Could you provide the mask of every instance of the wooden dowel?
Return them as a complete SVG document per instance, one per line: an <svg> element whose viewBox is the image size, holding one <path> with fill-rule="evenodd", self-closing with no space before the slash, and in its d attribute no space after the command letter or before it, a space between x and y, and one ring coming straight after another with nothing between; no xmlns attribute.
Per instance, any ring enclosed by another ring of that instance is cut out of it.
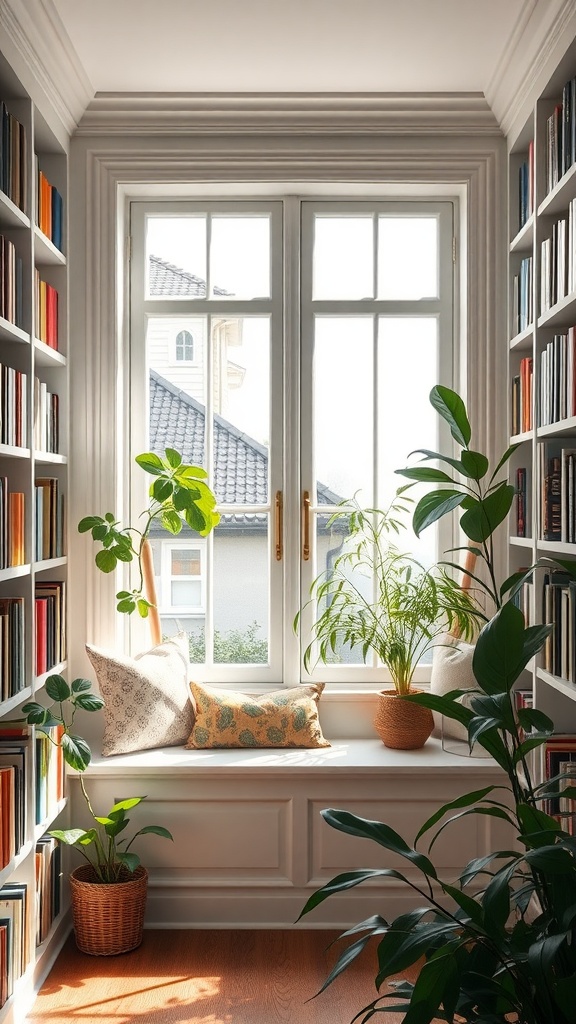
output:
<svg viewBox="0 0 576 1024"><path fill-rule="evenodd" d="M157 604L157 598L154 573L152 551L149 541L147 539L142 546L141 559L143 578L144 593L146 598L153 607L149 609L148 616L150 627L152 647L160 644L162 640L162 634L159 614Z"/></svg>

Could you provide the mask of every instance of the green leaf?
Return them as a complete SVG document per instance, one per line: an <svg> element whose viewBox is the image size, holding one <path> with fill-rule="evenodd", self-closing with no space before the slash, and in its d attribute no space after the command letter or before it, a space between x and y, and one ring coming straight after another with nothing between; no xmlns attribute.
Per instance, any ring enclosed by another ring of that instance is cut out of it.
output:
<svg viewBox="0 0 576 1024"><path fill-rule="evenodd" d="M164 529L174 535L180 534L182 527L182 522L177 512L172 510L164 510L160 517L161 524Z"/></svg>
<svg viewBox="0 0 576 1024"><path fill-rule="evenodd" d="M109 573L115 570L117 563L117 558L115 553L111 550L102 550L97 553L95 559L96 566L104 573Z"/></svg>
<svg viewBox="0 0 576 1024"><path fill-rule="evenodd" d="M133 873L140 864L140 858L134 853L117 852L117 860L128 870Z"/></svg>
<svg viewBox="0 0 576 1024"><path fill-rule="evenodd" d="M345 810L340 810L329 808L321 811L322 817L332 827L347 834L369 839L408 860L421 870L426 875L433 878L437 877L436 870L430 859L408 845L402 837L389 826L384 823L363 818Z"/></svg>
<svg viewBox="0 0 576 1024"><path fill-rule="evenodd" d="M130 810L146 799L145 795L140 797L128 798L120 801L114 804L109 813L109 817L112 817L116 812Z"/></svg>
<svg viewBox="0 0 576 1024"><path fill-rule="evenodd" d="M464 450L461 454L461 461L467 476L477 481L481 480L487 473L489 466L489 462L486 456L479 452L468 450Z"/></svg>
<svg viewBox="0 0 576 1024"><path fill-rule="evenodd" d="M174 488L173 482L171 480L164 477L158 477L153 483L150 489L150 492L152 496L157 502L161 504L171 499L173 494Z"/></svg>
<svg viewBox="0 0 576 1024"><path fill-rule="evenodd" d="M173 836L169 830L162 826L156 825L148 825L139 830L136 834L137 836L145 834L154 834L173 841Z"/></svg>
<svg viewBox="0 0 576 1024"><path fill-rule="evenodd" d="M516 443L508 447L500 459L491 477L491 482L495 479L499 471L509 460L516 450L520 447L520 443Z"/></svg>
<svg viewBox="0 0 576 1024"><path fill-rule="evenodd" d="M73 846L80 842L85 837L90 835L91 837L90 842L95 836L95 831L92 829L88 832L82 829L69 829L67 830L51 830L48 834L68 846Z"/></svg>
<svg viewBox="0 0 576 1024"><path fill-rule="evenodd" d="M172 448L166 448L165 451L166 459L170 467L174 469L178 468L182 463L182 457L178 451Z"/></svg>
<svg viewBox="0 0 576 1024"><path fill-rule="evenodd" d="M453 800L439 808L421 827L418 832L415 839L415 843L446 814L453 810L469 806L477 803L482 800L490 793L497 789L504 788L499 786L489 786L482 789L470 792Z"/></svg>
<svg viewBox="0 0 576 1024"><path fill-rule="evenodd" d="M336 876L310 896L296 920L298 921L306 914L310 912L332 895L339 892L346 891L368 880L386 877L394 878L408 884L405 876L393 869L367 869L342 873Z"/></svg>
<svg viewBox="0 0 576 1024"><path fill-rule="evenodd" d="M84 772L91 759L91 751L86 741L80 737L65 733L62 737L60 743L65 761L71 767L80 772Z"/></svg>
<svg viewBox="0 0 576 1024"><path fill-rule="evenodd" d="M517 714L519 724L526 730L534 728L543 733L552 734L554 731L554 724L550 718L541 711L535 708L519 708Z"/></svg>
<svg viewBox="0 0 576 1024"><path fill-rule="evenodd" d="M395 471L396 473L414 481L425 482L438 482L454 484L454 480L449 475L443 471L432 467L407 467L404 469Z"/></svg>
<svg viewBox="0 0 576 1024"><path fill-rule="evenodd" d="M87 516L80 521L77 528L79 533L85 533L90 531L103 523L102 517L96 516Z"/></svg>
<svg viewBox="0 0 576 1024"><path fill-rule="evenodd" d="M530 845L535 847L544 846L549 842L549 832L559 831L560 827L557 821L549 815L537 808L529 804L521 803L517 805L517 814L519 822L521 826L521 837L525 840L530 840Z"/></svg>
<svg viewBox="0 0 576 1024"><path fill-rule="evenodd" d="M91 681L87 679L79 677L73 680L71 684L71 694L77 694L83 692L89 691L92 687Z"/></svg>
<svg viewBox="0 0 576 1024"><path fill-rule="evenodd" d="M413 529L417 536L426 528L460 505L467 496L461 491L453 491L445 489L428 493L420 499L413 513Z"/></svg>
<svg viewBox="0 0 576 1024"><path fill-rule="evenodd" d="M482 629L477 640L473 655L473 672L481 687L488 694L508 692L524 666L523 659L525 626L522 612L512 603L508 601Z"/></svg>
<svg viewBox="0 0 576 1024"><path fill-rule="evenodd" d="M136 603L139 614L141 618L148 618L149 611L152 606L146 599L142 598L138 598Z"/></svg>
<svg viewBox="0 0 576 1024"><path fill-rule="evenodd" d="M476 901L474 898L461 890L447 883L442 883L442 887L445 893L451 897L470 919L475 924L482 929L483 926L484 913L481 903Z"/></svg>
<svg viewBox="0 0 576 1024"><path fill-rule="evenodd" d="M79 694L74 701L76 707L89 712L94 712L104 708L104 701L102 697L97 694L92 693L88 694Z"/></svg>
<svg viewBox="0 0 576 1024"><path fill-rule="evenodd" d="M506 518L510 510L516 492L512 486L504 483L491 493L486 495L482 500L476 500L462 515L460 521L461 528L469 539L476 543L482 543L490 537L494 531Z"/></svg>
<svg viewBox="0 0 576 1024"><path fill-rule="evenodd" d="M164 463L159 456L153 453L143 453L135 457L135 461L144 471L152 475L157 476L165 471Z"/></svg>
<svg viewBox="0 0 576 1024"><path fill-rule="evenodd" d="M124 598L117 603L117 611L121 613L131 614L135 609L136 603L134 598L130 597L131 598Z"/></svg>
<svg viewBox="0 0 576 1024"><path fill-rule="evenodd" d="M460 396L450 389L440 384L431 389L429 398L433 407L449 426L453 437L464 449L468 446L471 436L471 430L465 406Z"/></svg>

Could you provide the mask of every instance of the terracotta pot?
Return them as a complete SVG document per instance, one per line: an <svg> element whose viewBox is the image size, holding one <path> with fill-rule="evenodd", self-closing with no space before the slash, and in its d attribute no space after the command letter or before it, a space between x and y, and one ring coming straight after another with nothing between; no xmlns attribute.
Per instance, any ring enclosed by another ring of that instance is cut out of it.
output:
<svg viewBox="0 0 576 1024"><path fill-rule="evenodd" d="M148 874L144 867L139 866L129 880L106 884L95 881L95 875L90 865L83 865L75 870L70 876L71 901L76 944L81 951L90 955L105 956L127 952L141 945L147 893Z"/></svg>
<svg viewBox="0 0 576 1024"><path fill-rule="evenodd" d="M423 746L433 731L434 725L432 710L405 701L398 697L394 689L380 692L374 725L378 734L386 746L393 749L417 749ZM423 692L412 687L411 693Z"/></svg>

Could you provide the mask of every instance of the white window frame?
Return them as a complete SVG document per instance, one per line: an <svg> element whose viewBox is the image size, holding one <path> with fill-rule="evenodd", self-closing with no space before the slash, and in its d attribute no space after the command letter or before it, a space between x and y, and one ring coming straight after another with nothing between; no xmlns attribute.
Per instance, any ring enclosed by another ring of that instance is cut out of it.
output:
<svg viewBox="0 0 576 1024"><path fill-rule="evenodd" d="M176 540L157 538L160 545L160 585L159 608L160 615L170 616L175 618L179 616L204 616L206 608L206 545L204 540L200 538L191 539L187 537ZM181 575L175 576L172 572L172 554L174 550L198 550L200 558L200 573L196 576ZM172 601L172 582L177 581L189 581L200 581L200 588L201 592L200 601L197 605L174 605Z"/></svg>

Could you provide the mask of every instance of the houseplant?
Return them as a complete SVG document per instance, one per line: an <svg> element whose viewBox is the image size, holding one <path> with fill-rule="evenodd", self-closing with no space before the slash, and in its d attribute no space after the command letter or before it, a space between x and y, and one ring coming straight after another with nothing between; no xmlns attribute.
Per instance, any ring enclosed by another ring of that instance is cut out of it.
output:
<svg viewBox="0 0 576 1024"><path fill-rule="evenodd" d="M142 453L134 459L142 469L154 478L149 489L150 502L138 518L143 521L140 526L122 526L113 513L86 516L78 523L78 532L84 533L90 532L94 541L102 545L95 557L96 566L104 573L114 572L119 563L137 562L139 573L137 585L131 591L121 590L116 595L118 612L130 614L137 610L142 617L147 617L156 606L149 543L148 537L153 524L158 523L169 533L177 535L185 524L201 536L206 536L219 522L215 495L206 483L207 473L203 468L183 462L181 454L173 448L166 448L164 458L154 453Z"/></svg>
<svg viewBox="0 0 576 1024"><path fill-rule="evenodd" d="M440 565L426 569L413 557L401 550L394 541L404 527L409 505L406 495L401 490L388 509L362 509L355 503L348 503L331 518L330 523L342 526L348 534L344 548L331 567L313 581L308 605L317 610L312 626L312 638L304 653L304 665L308 670L313 656L328 663L340 645L360 649L364 660L370 650L390 672L393 688L381 691L375 725L386 746L405 749L416 748L425 743L434 726L432 712L427 708L408 705L394 698L414 692L413 679L417 665L445 633L456 626L465 638L471 638L482 615L467 592L463 591Z"/></svg>
<svg viewBox="0 0 576 1024"><path fill-rule="evenodd" d="M82 951L98 955L109 955L128 951L141 943L147 887L147 873L131 846L140 835L153 834L169 839L174 838L167 829L158 825L147 825L140 828L129 838L125 831L130 823L128 813L146 798L134 797L116 802L107 815L100 815L93 809L82 775L91 761L91 751L87 741L72 730L77 711L96 712L105 704L99 695L92 692L92 685L88 679L77 678L69 685L61 675L50 675L45 684L45 692L52 702L48 707L34 701L22 706L26 721L47 734L53 743L60 747L65 762L79 773L80 788L89 814L94 823L89 829L75 828L49 831L49 835L80 852L86 863L73 871L70 879L76 943Z"/></svg>
<svg viewBox="0 0 576 1024"><path fill-rule="evenodd" d="M391 876L411 887L423 905L389 922L378 913L343 933L353 940L339 957L322 990L358 956L372 937L378 937L376 988L380 989L391 976L425 960L415 982L401 981L361 1010L355 1019L364 1022L387 1009L405 1012L404 1024L430 1024L434 1019L480 1024L571 1024L574 1019L574 989L576 974L576 839L564 826L564 817L548 814L546 801L559 796L576 800L576 787L562 787L567 777L561 773L541 783L532 778L528 757L553 731L553 722L538 709L515 709L511 690L523 669L539 651L550 631L549 625L526 626L513 596L537 566L497 584L492 545L493 532L504 522L515 491L500 474L514 450L509 447L491 474L487 457L470 448L471 431L465 407L458 394L437 386L431 393L432 404L447 423L460 450L458 457L423 451L424 461L441 460L451 472L428 467L403 469L403 476L436 486L416 504L413 519L417 533L455 508L461 508L460 526L486 568L487 580L477 579L497 608L475 643L473 668L477 684L467 708L458 703L461 690L442 697L424 693L402 698L441 712L466 726L470 745L478 741L503 769L503 784L469 793L439 808L421 827L412 845L384 823L369 821L343 810L327 809L321 813L329 825L342 832L370 840L399 856L422 876L417 881L394 869L352 871L337 876L310 897L301 916L334 894L373 878ZM508 850L496 850L465 865L456 881L441 879L429 855L437 836L454 821L476 813L505 819L514 835ZM417 849L421 838L432 836L426 853ZM574 564L555 559L574 577Z"/></svg>

